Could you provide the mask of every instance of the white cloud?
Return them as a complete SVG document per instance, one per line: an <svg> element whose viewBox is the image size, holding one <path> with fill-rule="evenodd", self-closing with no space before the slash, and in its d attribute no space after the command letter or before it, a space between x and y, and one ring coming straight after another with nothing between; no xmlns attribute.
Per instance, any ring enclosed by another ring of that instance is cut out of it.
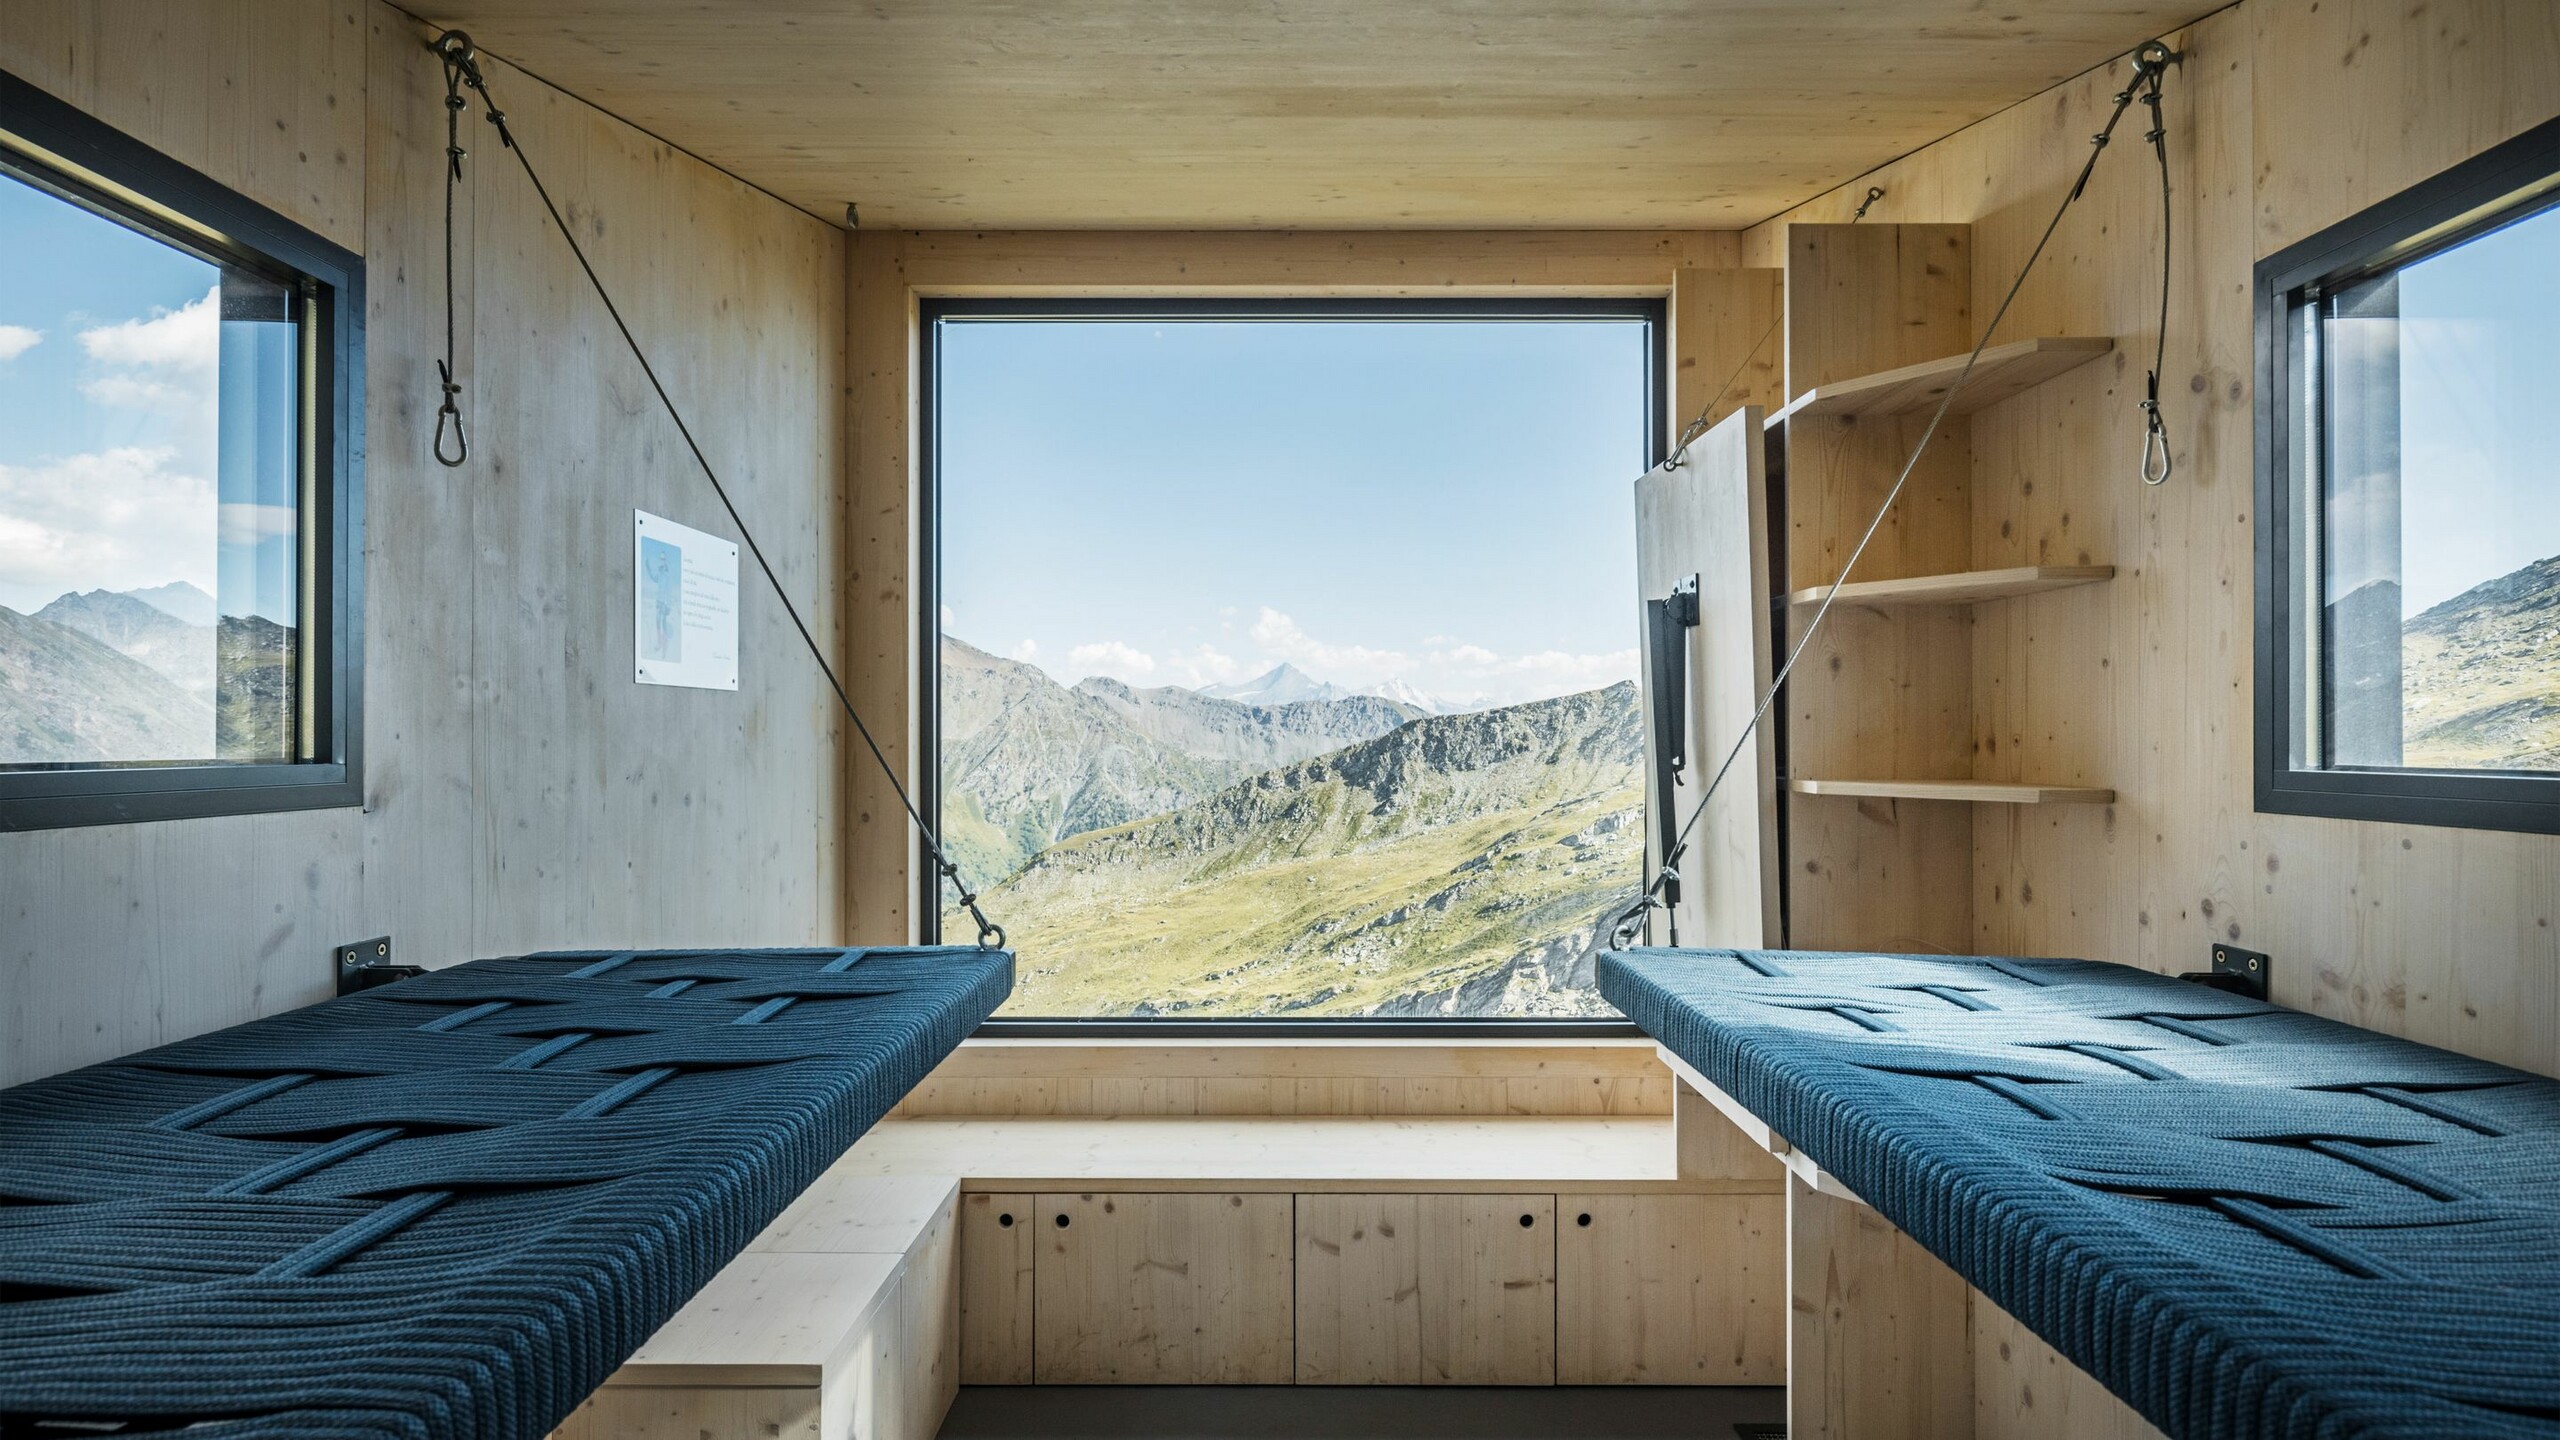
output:
<svg viewBox="0 0 2560 1440"><path fill-rule="evenodd" d="M1264 605L1250 633L1254 641L1272 655L1306 667L1316 668L1342 677L1343 681L1354 685L1374 682L1402 670L1412 662L1401 652L1351 645L1335 645L1322 642L1305 632L1289 615Z"/></svg>
<svg viewBox="0 0 2560 1440"><path fill-rule="evenodd" d="M219 536L222 544L228 546L253 544L264 539L294 535L298 522L297 510L290 506L233 502L219 505Z"/></svg>
<svg viewBox="0 0 2560 1440"><path fill-rule="evenodd" d="M217 368L219 355L219 285L200 298L174 311L158 310L151 318L130 320L85 329L79 338L90 358L111 365L168 371L211 373Z"/></svg>
<svg viewBox="0 0 2560 1440"><path fill-rule="evenodd" d="M1012 658L1027 663L1035 662L1038 651L1036 640L1026 637L1011 652Z"/></svg>
<svg viewBox="0 0 2560 1440"><path fill-rule="evenodd" d="M6 362L18 358L39 343L43 337L42 332L28 327L11 324L0 324L0 362Z"/></svg>
<svg viewBox="0 0 2560 1440"><path fill-rule="evenodd" d="M1314 637L1284 612L1265 606L1252 628L1252 639L1270 659L1290 661L1317 678L1356 691L1400 682L1460 709L1502 706L1605 687L1636 675L1635 649L1596 653L1577 653L1553 649L1508 655L1482 645L1443 636L1430 637L1431 648L1417 657L1395 649L1331 642Z"/></svg>
<svg viewBox="0 0 2560 1440"><path fill-rule="evenodd" d="M1190 652L1173 656L1168 660L1168 669L1182 683L1193 688L1234 679L1243 668L1235 658L1207 644L1201 644Z"/></svg>
<svg viewBox="0 0 2560 1440"><path fill-rule="evenodd" d="M177 451L164 447L123 447L26 466L0 465L0 603L27 612L68 590L127 589L185 580L211 593L216 582L217 503L212 480L176 467Z"/></svg>
<svg viewBox="0 0 2560 1440"><path fill-rule="evenodd" d="M1068 657L1071 666L1083 668L1086 673L1102 673L1125 679L1149 675L1156 669L1157 663L1153 656L1117 640L1073 646Z"/></svg>
<svg viewBox="0 0 2560 1440"><path fill-rule="evenodd" d="M939 615L941 628L946 632L953 631L957 626L955 610L947 603L940 606Z"/></svg>

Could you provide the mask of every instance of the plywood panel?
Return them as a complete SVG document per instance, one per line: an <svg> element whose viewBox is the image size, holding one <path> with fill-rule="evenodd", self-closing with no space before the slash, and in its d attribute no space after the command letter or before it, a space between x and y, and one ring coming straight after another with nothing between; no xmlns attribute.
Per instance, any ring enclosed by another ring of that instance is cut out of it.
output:
<svg viewBox="0 0 2560 1440"><path fill-rule="evenodd" d="M1423 1384L1423 1196L1404 1194L1308 1194L1296 1198L1295 1380L1310 1385Z"/></svg>
<svg viewBox="0 0 2560 1440"><path fill-rule="evenodd" d="M629 511L636 504L703 524L701 484L502 150L476 147L459 205L464 372L480 444L472 467L447 472L428 458L434 356L441 348L442 89L417 21L366 1L18 0L0 9L0 65L367 256L367 627L365 809L0 835L0 1083L45 1074L326 997L331 944L389 931L400 959L437 966L500 951L587 944L804 943L838 935L839 736L796 638L748 579L745 688L735 695L640 690L627 680ZM490 77L534 155L829 644L836 635L845 281L840 234L500 64Z"/></svg>
<svg viewBox="0 0 2560 1440"><path fill-rule="evenodd" d="M1036 1378L1041 1384L1281 1384L1292 1380L1292 1221L1289 1195L1231 1194L1040 1194L1036 1267Z"/></svg>
<svg viewBox="0 0 2560 1440"><path fill-rule="evenodd" d="M1974 1422L1974 1381L1967 1285L1949 1269L1862 1202L1819 1194L1791 1175L1787 1199L1789 1435L1823 1440L1971 1440Z"/></svg>
<svg viewBox="0 0 2560 1440"><path fill-rule="evenodd" d="M1557 1379L1559 1384L1777 1384L1785 1381L1784 1213L1777 1196L1585 1196L1559 1196L1557 1343Z"/></svg>
<svg viewBox="0 0 2560 1440"><path fill-rule="evenodd" d="M1020 1193L973 1193L962 1197L957 1215L960 1379L963 1384L1020 1385L1033 1382L1034 1267L1036 1238L1035 1196Z"/></svg>
<svg viewBox="0 0 2560 1440"><path fill-rule="evenodd" d="M1434 1195L1420 1197L1421 1375L1424 1384L1489 1385L1548 1385L1556 1380L1557 1198L1550 1195Z"/></svg>
<svg viewBox="0 0 2560 1440"><path fill-rule="evenodd" d="M2069 1436L2076 1440L2164 1440L2163 1433L1978 1291L1971 1295L1975 1406L1974 1440L2042 1440L2054 1436Z"/></svg>
<svg viewBox="0 0 2560 1440"><path fill-rule="evenodd" d="M451 0L437 11L506 54L824 215L859 200L866 224L953 228L1044 225L1161 228L1734 226L1750 222L2025 96L2193 14L2174 0L2058 0L2010 13L1986 12L1965 0L1900 0L1821 7L1742 5L1561 10L1529 0L1382 7L1335 2L1283 16L1252 9L1161 9L1124 0L1035 13L983 0L916 7L745 10L648 0Z"/></svg>
<svg viewBox="0 0 2560 1440"><path fill-rule="evenodd" d="M1692 442L1680 462L1655 469L1636 481L1639 598L1657 600L1690 575L1698 577L1699 624L1686 632L1685 765L1670 793L1658 793L1654 728L1646 725L1647 875L1662 866L1664 816L1690 835L1679 865L1682 888L1675 912L1654 920L1653 943L1755 947L1783 942L1779 909L1776 764L1777 725L1753 726L1774 671L1768 614L1775 583L1769 572L1768 498L1760 407L1746 404ZM1696 811L1731 753L1735 759L1703 815ZM1655 705L1649 666L1643 674L1648 716Z"/></svg>
<svg viewBox="0 0 2560 1440"><path fill-rule="evenodd" d="M2003 333L2114 335L2115 354L1972 417L1971 567L2114 563L2115 581L1977 611L1973 707L1976 773L1983 778L2111 785L2117 803L2098 807L1975 808L1972 951L2085 955L2171 972L2202 968L2212 942L2232 940L2275 951L2278 1002L2550 1074L2560 1066L2560 838L2256 815L2250 747L2253 533L2249 272L2254 260L2560 111L2560 15L2547 6L2471 0L2407 7L2356 0L2247 0L2170 37L2188 56L2168 80L2165 109L2177 192L2166 399L2178 473L2158 490L2136 482L2140 387L2156 327L2158 190L2140 152L2116 147L2022 294ZM2113 65L1893 163L1873 177L1888 192L1869 220L1970 221L1977 302L2005 288L2068 183L2125 70ZM1864 184L1816 200L1744 236L1746 262L1775 263L1791 221L1845 221Z"/></svg>

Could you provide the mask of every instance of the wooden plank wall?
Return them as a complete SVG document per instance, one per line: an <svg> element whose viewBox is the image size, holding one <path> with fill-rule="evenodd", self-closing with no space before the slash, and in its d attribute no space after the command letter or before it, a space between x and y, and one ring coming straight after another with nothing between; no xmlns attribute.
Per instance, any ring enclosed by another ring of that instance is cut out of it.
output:
<svg viewBox="0 0 2560 1440"><path fill-rule="evenodd" d="M1575 231L1448 232L986 232L865 230L851 237L847 319L852 384L849 577L842 593L853 693L885 748L903 775L914 775L918 711L912 681L919 617L913 580L918 552L914 436L917 297L1107 295L1668 295L1678 269L1731 267L1739 250L1737 232ZM894 798L867 762L846 773L848 932L870 943L899 943L913 935L913 847Z"/></svg>
<svg viewBox="0 0 2560 1440"><path fill-rule="evenodd" d="M1532 1041L1470 1040L980 1040L962 1046L899 1104L897 1117L1138 1116L1669 1116L1673 1111L1673 1078L1647 1040Z"/></svg>
<svg viewBox="0 0 2560 1440"><path fill-rule="evenodd" d="M513 164L475 118L461 213L466 374L477 450L470 467L449 472L431 462L433 360L441 341L442 84L416 21L370 0L15 0L0 9L0 65L367 256L369 266L366 809L0 835L0 1084L28 1078L324 998L329 945L390 931L400 959L433 965L549 945L809 942L837 935L842 740L815 674L759 580L742 574L745 686L738 694L643 688L628 681L630 510L636 506L726 534L710 496ZM843 235L498 62L490 83L822 637L832 644L839 605Z"/></svg>
<svg viewBox="0 0 2560 1440"><path fill-rule="evenodd" d="M1973 736L1982 778L2081 781L2118 788L2115 806L1978 806L1974 822L1973 934L1983 952L2085 955L2171 972L2204 968L2209 943L2230 939L2275 952L2274 995L2283 1003L2547 1073L2560 1072L2560 839L2254 814L2251 766L2252 407L2250 269L2255 260L2560 111L2560 8L2525 0L2245 0L2172 38L2189 56L2170 79L2166 109L2178 201L2166 397L2179 469L2167 486L2146 490L2133 475L2158 285L2156 179L2140 146L2117 144L2002 332L2117 336L2115 354L1973 418L1972 563L2115 563L2116 580L1977 610ZM1987 316L2074 173L2124 71L2115 66L2036 97L1744 234L1744 263L1777 264L1789 221L1842 222L1870 182L1886 188L1869 222L1971 222L1974 311Z"/></svg>

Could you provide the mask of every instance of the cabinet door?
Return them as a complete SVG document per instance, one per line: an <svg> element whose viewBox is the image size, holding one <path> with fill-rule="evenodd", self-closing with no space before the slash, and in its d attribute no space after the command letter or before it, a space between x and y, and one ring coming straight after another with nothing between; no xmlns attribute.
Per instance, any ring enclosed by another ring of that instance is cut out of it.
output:
<svg viewBox="0 0 2560 1440"><path fill-rule="evenodd" d="M960 1376L963 1385L1028 1385L1034 1380L1033 1337L1036 1197L1026 1194L972 1194L962 1196L959 1208Z"/></svg>
<svg viewBox="0 0 2560 1440"><path fill-rule="evenodd" d="M1550 1385L1556 1383L1557 1199L1549 1195L1440 1195L1421 1197L1422 1383L1468 1385Z"/></svg>
<svg viewBox="0 0 2560 1440"><path fill-rule="evenodd" d="M1307 1195L1297 1198L1297 1379L1306 1384L1395 1384L1546 1385L1554 1382L1554 1197L1543 1195Z"/></svg>
<svg viewBox="0 0 2560 1440"><path fill-rule="evenodd" d="M1557 1379L1561 1384L1782 1384L1785 1380L1784 1202L1782 1196L1661 1194L1559 1196L1557 1250Z"/></svg>
<svg viewBox="0 0 2560 1440"><path fill-rule="evenodd" d="M1041 1384L1286 1384L1292 1380L1292 1197L1284 1194L1089 1194L1038 1196L1034 1287L1036 1379Z"/></svg>
<svg viewBox="0 0 2560 1440"><path fill-rule="evenodd" d="M1296 1380L1304 1385L1422 1384L1421 1196L1411 1195L1306 1194L1296 1197Z"/></svg>

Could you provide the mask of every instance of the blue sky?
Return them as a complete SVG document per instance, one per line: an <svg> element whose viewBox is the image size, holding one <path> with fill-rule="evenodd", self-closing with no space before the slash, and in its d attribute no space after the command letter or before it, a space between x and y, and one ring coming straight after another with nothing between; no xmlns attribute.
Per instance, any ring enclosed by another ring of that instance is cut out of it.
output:
<svg viewBox="0 0 2560 1440"><path fill-rule="evenodd" d="M1365 689L1393 676L1449 705L1508 703L1597 687L1635 674L1632 484L1644 468L1643 328L1631 322L1004 322L947 323L942 329L943 599L949 632L979 647L1035 662L1064 682L1104 673L1144 686L1242 680L1287 660L1319 679Z"/></svg>
<svg viewBox="0 0 2560 1440"><path fill-rule="evenodd" d="M0 416L0 605L29 612L67 590L142 588L182 580L222 599L222 609L292 616L291 594L275 587L290 565L289 494L257 493L257 480L235 464L230 495L217 489L218 392L226 354L237 394L247 358L277 359L275 335L288 327L220 323L216 266L0 174ZM282 423L289 436L290 415L268 414L229 437L236 453Z"/></svg>
<svg viewBox="0 0 2560 1440"><path fill-rule="evenodd" d="M2404 610L2413 615L2464 590L2560 552L2560 209L2548 211L2407 268L2400 281L2402 392L2402 572Z"/></svg>

